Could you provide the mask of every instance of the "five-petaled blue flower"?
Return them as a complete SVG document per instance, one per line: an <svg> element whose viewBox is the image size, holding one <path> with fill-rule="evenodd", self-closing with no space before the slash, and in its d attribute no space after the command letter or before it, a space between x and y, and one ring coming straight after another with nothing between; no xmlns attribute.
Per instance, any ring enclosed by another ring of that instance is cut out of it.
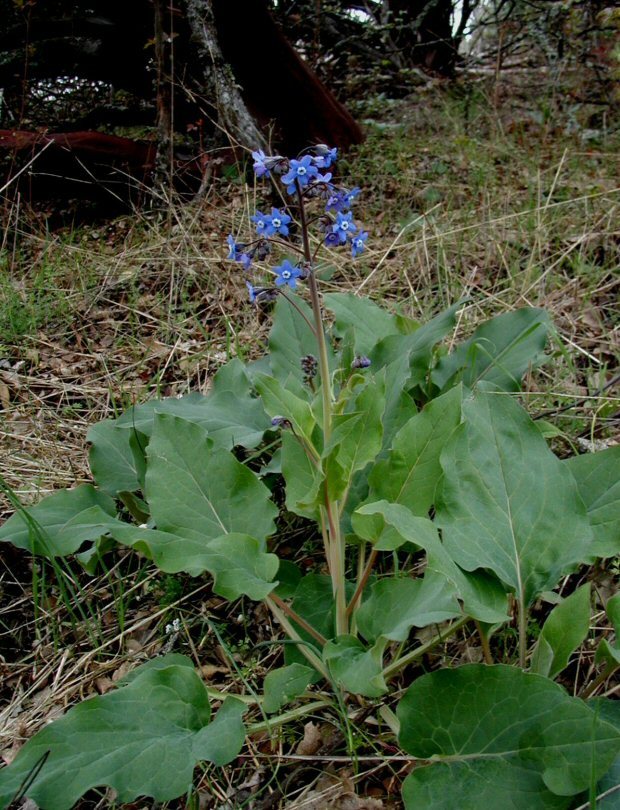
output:
<svg viewBox="0 0 620 810"><path fill-rule="evenodd" d="M253 169L257 177L270 177L270 170L266 164L268 157L262 150L252 151L252 156L254 159Z"/></svg>
<svg viewBox="0 0 620 810"><path fill-rule="evenodd" d="M314 164L312 156L306 155L299 160L291 159L289 170L282 178L283 183L287 185L287 193L294 194L297 188L297 183L303 188L309 184L318 174L318 169Z"/></svg>
<svg viewBox="0 0 620 810"><path fill-rule="evenodd" d="M256 225L256 230L259 235L267 235L267 228L269 220L269 215L264 214L258 210L257 210L255 215L252 216L251 219Z"/></svg>
<svg viewBox="0 0 620 810"><path fill-rule="evenodd" d="M342 213L338 211L336 223L335 221L332 226L332 231L337 234L341 244L344 244L348 239L352 238L353 233L357 230L357 226L353 221L351 212Z"/></svg>
<svg viewBox="0 0 620 810"><path fill-rule="evenodd" d="M280 266L273 268L276 275L275 282L277 286L287 285L293 289L296 287L297 279L303 274L299 268L292 265L286 258Z"/></svg>
<svg viewBox="0 0 620 810"><path fill-rule="evenodd" d="M351 243L352 251L352 255L354 258L358 256L363 252L365 247L365 243L368 237L368 232L362 231L357 235L352 238Z"/></svg>
<svg viewBox="0 0 620 810"><path fill-rule="evenodd" d="M276 208L272 208L271 213L267 218L267 228L266 235L271 236L277 234L284 236L288 236L289 232L288 224L290 223L292 217Z"/></svg>
<svg viewBox="0 0 620 810"><path fill-rule="evenodd" d="M335 212L344 211L350 208L355 199L360 193L360 189L356 187L350 191L342 190L335 191L328 199L326 205L326 211L331 211Z"/></svg>

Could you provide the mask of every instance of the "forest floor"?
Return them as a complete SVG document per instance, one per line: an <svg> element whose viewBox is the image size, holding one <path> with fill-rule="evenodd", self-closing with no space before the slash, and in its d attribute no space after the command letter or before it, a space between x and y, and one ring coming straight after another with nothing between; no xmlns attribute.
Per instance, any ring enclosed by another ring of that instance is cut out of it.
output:
<svg viewBox="0 0 620 810"><path fill-rule="evenodd" d="M363 189L356 214L370 234L366 253L357 262L335 255L326 289L355 291L422 322L464 296L470 299L458 322L458 337L468 334L483 319L524 305L546 307L556 328L547 351L552 361L530 375L522 395L531 413L548 421L550 438L559 456L620 442L620 134L597 108L572 103L556 88L539 93L535 77L529 85L470 83L457 90L431 85L411 98L395 101L378 96L358 111L368 138L339 163L344 180ZM201 204L179 206L171 199L163 214L136 212L104 224L47 232L36 217L8 209L0 256L0 472L5 494L0 497L0 521L12 513L14 496L27 505L54 490L90 480L85 436L89 426L144 399L207 390L215 370L232 356L258 356L263 352L270 319L250 306L242 274L226 260L226 235L247 233L257 191L237 166L231 166L213 182ZM88 577L71 561L62 573L79 588L80 605L70 604L54 567L4 543L0 560L0 755L8 763L27 737L78 700L108 691L129 669L165 649L192 655L209 683L234 691L238 677L257 685L278 659L274 648L255 649L256 627L270 622L266 614L249 603L225 607L211 592L208 579L161 574L134 554L118 554L105 572ZM378 762L366 727L357 740L359 761L348 763L341 737L323 715L304 731L303 722L280 738L275 754L268 740L256 740L235 769L206 770L197 789L201 807L397 808L405 765L396 758ZM436 655L478 661L480 649L465 635ZM79 807L112 807L114 798L102 793ZM210 631L206 616L216 616L227 630L217 640ZM603 572L609 587L618 573L618 559Z"/></svg>

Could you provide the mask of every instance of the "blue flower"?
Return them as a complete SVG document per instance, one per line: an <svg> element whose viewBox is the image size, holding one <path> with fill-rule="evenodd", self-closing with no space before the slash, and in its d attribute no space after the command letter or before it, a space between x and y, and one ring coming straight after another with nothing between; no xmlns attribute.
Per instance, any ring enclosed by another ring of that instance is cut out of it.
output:
<svg viewBox="0 0 620 810"><path fill-rule="evenodd" d="M297 280L302 274L301 270L295 266L291 265L290 261L285 259L280 266L273 268L276 275L275 284L278 286L288 285L294 290L296 286Z"/></svg>
<svg viewBox="0 0 620 810"><path fill-rule="evenodd" d="M329 168L332 164L336 162L338 152L337 148L330 148L324 144L320 144L315 147L314 165L319 168Z"/></svg>
<svg viewBox="0 0 620 810"><path fill-rule="evenodd" d="M283 183L287 185L287 192L293 195L296 191L296 180L302 188L308 185L318 174L318 168L314 165L312 156L306 155L300 160L291 159L289 170L282 178Z"/></svg>
<svg viewBox="0 0 620 810"><path fill-rule="evenodd" d="M368 237L368 232L362 231L358 235L353 237L351 241L352 255L354 258L358 256L363 252L365 247L365 243Z"/></svg>
<svg viewBox="0 0 620 810"><path fill-rule="evenodd" d="M355 199L360 193L360 189L356 187L350 191L344 190L335 191L327 200L326 211L331 211L335 212L344 211L350 208Z"/></svg>
<svg viewBox="0 0 620 810"><path fill-rule="evenodd" d="M332 231L330 231L326 236L324 242L329 247L336 247L340 245L340 240L338 234Z"/></svg>
<svg viewBox="0 0 620 810"><path fill-rule="evenodd" d="M256 223L256 230L259 235L270 235L267 230L269 223L270 217L257 210L255 215L251 216L251 220Z"/></svg>
<svg viewBox="0 0 620 810"><path fill-rule="evenodd" d="M351 212L342 213L338 212L336 221L332 226L332 231L338 235L339 241L342 245L353 236L352 235L357 229L357 227L353 221Z"/></svg>
<svg viewBox="0 0 620 810"><path fill-rule="evenodd" d="M271 215L266 217L266 235L271 236L278 234L285 236L289 236L289 230L288 225L291 221L291 217L285 213L276 208L272 208Z"/></svg>
<svg viewBox="0 0 620 810"><path fill-rule="evenodd" d="M241 263L244 269L247 270L251 267L252 258L249 254L244 252L246 244L236 243L231 233L227 238L227 242L229 247L229 251L228 258Z"/></svg>
<svg viewBox="0 0 620 810"><path fill-rule="evenodd" d="M257 177L270 177L270 170L266 164L268 157L262 150L252 151L252 156L254 159L253 169Z"/></svg>
<svg viewBox="0 0 620 810"><path fill-rule="evenodd" d="M250 303L254 304L256 301L256 297L257 291L254 287L250 282L246 280L246 285L248 289Z"/></svg>

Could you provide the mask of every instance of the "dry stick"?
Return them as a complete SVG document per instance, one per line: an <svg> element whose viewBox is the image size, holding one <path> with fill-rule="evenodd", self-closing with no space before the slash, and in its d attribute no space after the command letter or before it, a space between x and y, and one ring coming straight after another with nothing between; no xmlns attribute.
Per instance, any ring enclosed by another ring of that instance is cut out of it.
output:
<svg viewBox="0 0 620 810"><path fill-rule="evenodd" d="M28 169L41 155L47 149L54 143L52 140L49 140L37 154L33 156L31 160L24 166L0 188L0 194L2 194L12 183L16 181L18 177Z"/></svg>
<svg viewBox="0 0 620 810"><path fill-rule="evenodd" d="M596 690L600 686L620 667L620 665L615 663L609 663L604 669L582 692L580 696L582 699L586 699L592 695Z"/></svg>

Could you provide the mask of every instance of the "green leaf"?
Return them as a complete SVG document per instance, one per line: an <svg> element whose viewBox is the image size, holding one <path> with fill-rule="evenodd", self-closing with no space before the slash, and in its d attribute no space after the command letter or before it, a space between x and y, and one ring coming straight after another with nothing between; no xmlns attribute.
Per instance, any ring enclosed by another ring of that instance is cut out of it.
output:
<svg viewBox="0 0 620 810"><path fill-rule="evenodd" d="M618 800L620 796L620 756L617 756L611 767L605 774L598 784L596 791L597 796L596 803L596 810L618 810ZM620 701L604 698L596 698L588 702L589 707L602 719L610 723L620 732Z"/></svg>
<svg viewBox="0 0 620 810"><path fill-rule="evenodd" d="M581 644L588 634L590 625L590 587L589 582L575 591L553 609L546 620L536 644L531 661L531 671L553 679L567 666L570 656Z"/></svg>
<svg viewBox="0 0 620 810"><path fill-rule="evenodd" d="M325 638L330 639L334 637L335 611L331 578L325 575L310 574L303 577L298 584L291 606L295 612ZM300 651L295 644L286 644L285 649L285 660L286 664L299 663L308 665L307 660ZM318 645L315 638L305 630L297 625L292 621L302 639L316 649ZM319 676L315 676L312 680L317 680Z"/></svg>
<svg viewBox="0 0 620 810"><path fill-rule="evenodd" d="M508 396L480 392L463 403L464 423L457 428L440 457L444 475L440 498L436 506L436 521L442 530L445 549L459 565L467 571L482 567L492 571L513 590L525 609L543 591L554 587L562 574L588 557L591 541L591 533L585 509L571 474L549 449L536 427L522 408Z"/></svg>
<svg viewBox="0 0 620 810"><path fill-rule="evenodd" d="M283 705L297 697L304 692L312 680L314 673L312 668L296 663L269 672L265 678L263 687L264 693L263 708L265 712L270 713L278 711Z"/></svg>
<svg viewBox="0 0 620 810"><path fill-rule="evenodd" d="M87 540L95 540L105 532L101 530L101 522L114 521L115 509L114 501L107 495L97 490L90 485L80 485L74 489L58 491L43 499L37 504L19 511L12 515L0 528L0 542L7 541L18 547L46 557L65 556L74 552Z"/></svg>
<svg viewBox="0 0 620 810"><path fill-rule="evenodd" d="M188 659L180 664L180 656L173 656L173 663L160 658L158 668L149 667L134 674L130 683L106 695L92 698L70 709L65 716L45 727L22 748L13 763L0 771L0 806L6 806L35 766L48 754L26 795L44 810L68 810L91 788L106 786L116 790L118 803L129 802L141 796L147 796L158 802L170 801L185 794L191 786L194 766L202 760L224 765L236 757L244 743L243 704L233 698L227 698L212 723L208 696L204 685Z"/></svg>
<svg viewBox="0 0 620 810"><path fill-rule="evenodd" d="M421 676L408 690L396 710L400 725L400 745L416 758L437 760L426 767L416 767L404 783L403 794L406 809L431 807L435 810L477 810L481 807L533 810L570 807L570 797L588 788L592 779L599 779L607 771L620 748L620 733L579 699L570 697L561 687L545 678L507 666L487 666L474 664Z"/></svg>
<svg viewBox="0 0 620 810"><path fill-rule="evenodd" d="M320 500L319 490L324 478L322 469L317 467L309 458L299 440L289 431L283 431L282 438L281 465L285 484L286 508L291 512L315 520L319 519L318 505Z"/></svg>
<svg viewBox="0 0 620 810"><path fill-rule="evenodd" d="M383 654L388 641L382 638L370 648L366 648L356 637L348 635L338 636L334 641L330 641L323 647L323 660L328 666L331 675L335 683L345 691L369 697L378 697L386 692L387 688L382 675L383 663Z"/></svg>
<svg viewBox="0 0 620 810"><path fill-rule="evenodd" d="M308 322L313 323L313 315L312 311L302 298L289 291L286 296L294 302L295 307L283 296L279 296L274 309L273 318L273 324L269 339L269 360L273 376L281 380L286 380L290 375L301 383L304 375L301 366L301 358L309 354L319 357L319 353L317 340ZM305 318L301 316L300 311L304 314Z"/></svg>
<svg viewBox="0 0 620 810"><path fill-rule="evenodd" d="M500 583L486 572L478 571L471 573L464 572L454 562L439 539L437 529L431 521L414 515L404 506L381 501L376 503L362 505L354 515L354 524L363 538L372 539L370 532L376 532L382 540L385 536L394 541L395 548L405 542L412 542L424 548L427 553L427 570L436 572L446 579L454 588L459 597L463 602L463 613L487 624L503 623L508 620L506 595ZM365 524L366 517L371 518L371 522ZM388 526L391 532L385 531Z"/></svg>
<svg viewBox="0 0 620 810"><path fill-rule="evenodd" d="M133 453L128 440L128 432L118 427L116 420L108 419L91 426L87 434L87 441L91 444L89 452L89 462L92 474L99 487L108 494L115 498L120 491L134 492L141 487L139 470Z"/></svg>
<svg viewBox="0 0 620 810"><path fill-rule="evenodd" d="M233 454L215 446L201 426L171 415L159 414L155 418L153 433L148 449L148 461L146 479L146 498L150 506L152 519L159 530L203 539L205 543L228 532L250 535L262 543L273 531L277 509L270 499L271 492L247 467L236 460Z"/></svg>
<svg viewBox="0 0 620 810"><path fill-rule="evenodd" d="M382 419L385 403L385 391L382 379L380 375L367 381L351 402L352 413L335 414L333 421L333 432L323 454L325 461L329 493L332 500L339 500L348 487L354 473L365 468L377 455L381 449L383 432Z"/></svg>
<svg viewBox="0 0 620 810"><path fill-rule="evenodd" d="M369 501L385 499L393 503L402 503L417 515L426 516L435 499L436 490L443 473L440 463L440 454L461 419L462 388L456 387L440 397L428 403L421 412L412 417L395 436L386 458L375 465L369 478L370 484Z"/></svg>
<svg viewBox="0 0 620 810"><path fill-rule="evenodd" d="M548 314L542 309L524 308L497 316L478 327L470 339L463 343L451 354L441 359L432 373L432 380L442 390L458 381L462 381L466 386L473 389L482 379L504 391L519 391L522 375L531 367L541 362L550 324Z"/></svg>
<svg viewBox="0 0 620 810"><path fill-rule="evenodd" d="M323 295L324 306L335 314L335 327L341 335L350 327L354 327L355 341L355 350L357 354L367 355L376 344L383 338L389 335L398 334L399 330L395 317L365 297L359 297L351 293L327 293Z"/></svg>
<svg viewBox="0 0 620 810"><path fill-rule="evenodd" d="M613 644L606 638L601 639L595 655L595 663L599 663L603 662L609 667L620 666L620 594L616 594L609 598L606 605L606 614L614 629L615 640Z"/></svg>
<svg viewBox="0 0 620 810"><path fill-rule="evenodd" d="M576 481L581 496L586 506L594 537L591 552L593 556L604 557L614 556L620 553L620 444L599 452L575 456L564 461Z"/></svg>
<svg viewBox="0 0 620 810"><path fill-rule="evenodd" d="M309 402L295 394L273 377L259 373L255 380L256 388L261 397L265 410L271 417L282 416L292 423L296 432L307 440L308 444L312 442L312 433L316 422Z"/></svg>
<svg viewBox="0 0 620 810"><path fill-rule="evenodd" d="M181 534L118 524L109 531L118 542L132 547L154 561L158 568L167 573L177 573L183 571L195 577L208 570L214 577L213 591L231 601L243 595L255 600L263 600L278 584L273 581L278 569L278 559L276 555L264 552L260 540L246 534L232 532L216 538L208 538L200 534L187 531Z"/></svg>
<svg viewBox="0 0 620 810"><path fill-rule="evenodd" d="M386 578L372 585L370 596L355 613L358 628L362 635L370 642L382 637L395 641L406 641L413 626L421 628L431 624L440 623L461 615L461 611L455 597L455 589L446 578L430 570L421 579L399 578Z"/></svg>
<svg viewBox="0 0 620 810"><path fill-rule="evenodd" d="M153 400L131 408L116 420L117 428L129 431L136 429L147 436L151 435L156 414L174 415L200 425L207 431L215 446L229 449L237 445L252 448L260 443L269 424L260 400L251 394L251 383L246 370L241 361L235 358L217 371L213 381L212 388L208 396L194 392L179 399L175 398Z"/></svg>

